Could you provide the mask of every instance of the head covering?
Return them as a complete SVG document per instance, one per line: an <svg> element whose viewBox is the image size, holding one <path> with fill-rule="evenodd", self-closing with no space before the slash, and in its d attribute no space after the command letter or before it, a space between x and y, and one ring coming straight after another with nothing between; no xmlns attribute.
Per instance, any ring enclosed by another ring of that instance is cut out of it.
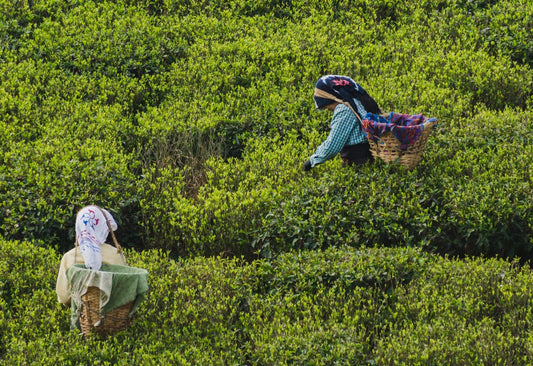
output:
<svg viewBox="0 0 533 366"><path fill-rule="evenodd" d="M320 109L335 102L342 103L350 107L353 112L363 119L367 112L376 113L381 112L377 104L359 84L349 77L337 75L324 75L316 82L314 94L315 106Z"/></svg>
<svg viewBox="0 0 533 366"><path fill-rule="evenodd" d="M108 222L114 232L118 227L113 217L107 210L94 206L86 206L79 211L77 215L75 227L76 233L76 239L85 262L85 266L90 269L100 270L102 259L100 248L101 244L105 243L109 232Z"/></svg>

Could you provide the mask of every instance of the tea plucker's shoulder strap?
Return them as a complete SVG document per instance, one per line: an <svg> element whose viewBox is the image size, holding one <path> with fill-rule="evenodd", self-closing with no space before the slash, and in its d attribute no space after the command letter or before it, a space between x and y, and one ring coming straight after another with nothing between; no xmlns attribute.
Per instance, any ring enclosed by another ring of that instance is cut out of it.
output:
<svg viewBox="0 0 533 366"><path fill-rule="evenodd" d="M105 211L100 208L101 207L96 206L102 213L105 217L107 226L112 237L113 241L114 244L117 249L117 253L119 253L124 261L125 265L127 262L122 251L122 248L118 242L114 233L114 231L112 228L110 220L108 216Z"/></svg>

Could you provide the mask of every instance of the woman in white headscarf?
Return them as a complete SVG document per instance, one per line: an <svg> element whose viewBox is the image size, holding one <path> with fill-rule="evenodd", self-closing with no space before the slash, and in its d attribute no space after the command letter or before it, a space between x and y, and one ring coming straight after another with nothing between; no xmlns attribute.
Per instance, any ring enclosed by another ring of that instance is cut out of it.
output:
<svg viewBox="0 0 533 366"><path fill-rule="evenodd" d="M120 265L127 265L124 257L121 252L120 247L115 247L105 243L111 228L114 232L117 228L117 225L111 214L108 211L97 206L86 206L79 211L77 215L75 227L76 231L76 246L65 254L61 261L56 286L56 291L59 303L70 304L70 286L67 279L66 272L69 267L78 263L84 263L87 268L94 270L100 270L102 263Z"/></svg>

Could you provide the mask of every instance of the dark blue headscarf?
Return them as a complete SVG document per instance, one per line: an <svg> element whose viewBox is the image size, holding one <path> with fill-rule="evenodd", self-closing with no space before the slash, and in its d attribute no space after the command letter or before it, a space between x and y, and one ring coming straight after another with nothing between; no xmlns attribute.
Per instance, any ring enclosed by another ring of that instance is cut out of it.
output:
<svg viewBox="0 0 533 366"><path fill-rule="evenodd" d="M354 112L358 114L362 119L367 112L380 114L381 111L377 104L359 84L349 77L337 75L325 75L318 80L315 86L314 98L316 107L320 109L328 105L336 102L348 104Z"/></svg>

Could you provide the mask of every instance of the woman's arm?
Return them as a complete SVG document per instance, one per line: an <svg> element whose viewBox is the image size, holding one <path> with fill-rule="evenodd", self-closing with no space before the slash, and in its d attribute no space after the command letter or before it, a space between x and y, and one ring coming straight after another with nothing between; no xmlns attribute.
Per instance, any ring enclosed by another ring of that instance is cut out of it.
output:
<svg viewBox="0 0 533 366"><path fill-rule="evenodd" d="M346 106L340 103L335 109L331 123L331 130L326 140L318 147L313 155L309 159L312 167L318 164L320 164L334 157L340 152L347 142L354 128L358 122L352 111Z"/></svg>

